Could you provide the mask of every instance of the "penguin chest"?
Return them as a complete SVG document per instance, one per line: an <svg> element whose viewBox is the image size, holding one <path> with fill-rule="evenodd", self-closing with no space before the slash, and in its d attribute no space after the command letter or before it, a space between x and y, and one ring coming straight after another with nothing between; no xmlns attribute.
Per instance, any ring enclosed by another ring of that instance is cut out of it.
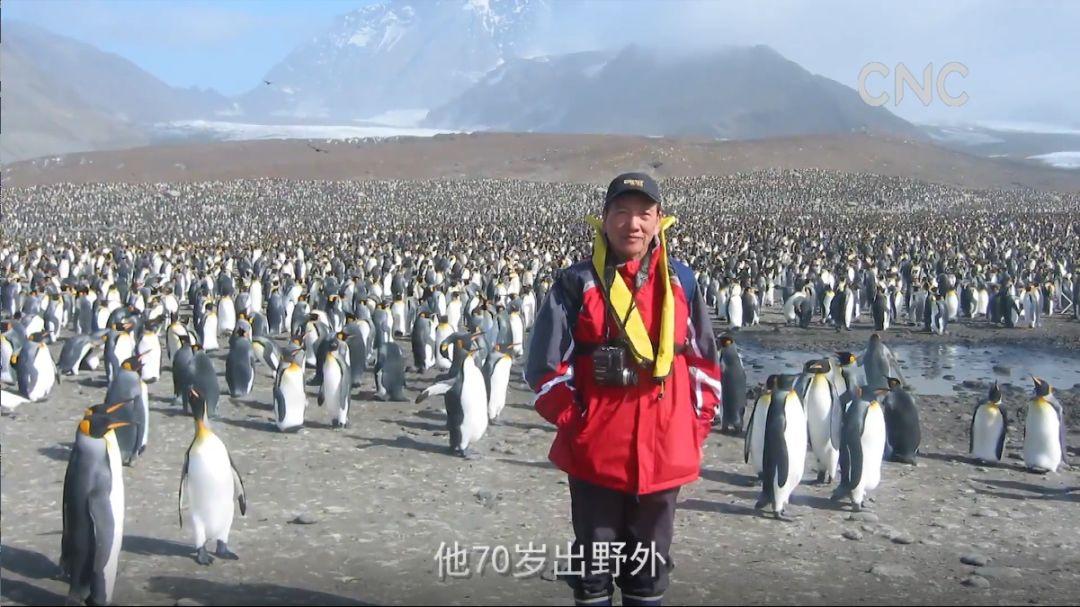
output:
<svg viewBox="0 0 1080 607"><path fill-rule="evenodd" d="M815 454L820 458L825 456L831 451L836 451L831 439L832 429L831 430L832 396L828 381L824 375L815 375L812 380L804 402L809 432L810 443Z"/></svg>
<svg viewBox="0 0 1080 607"><path fill-rule="evenodd" d="M160 376L160 344L156 335L152 334L146 334L140 341L138 349L143 366L141 372L141 376L143 380L157 380Z"/></svg>
<svg viewBox="0 0 1080 607"><path fill-rule="evenodd" d="M488 401L485 382L482 372L476 365L472 357L471 357L466 360L462 370L463 378L460 400L464 416L462 426L463 439L467 442L478 440L486 430L488 423L487 407Z"/></svg>
<svg viewBox="0 0 1080 607"><path fill-rule="evenodd" d="M287 427L303 423L306 398L302 371L298 370L287 370L282 376L280 387L284 400L285 410L284 421L280 424Z"/></svg>
<svg viewBox="0 0 1080 607"><path fill-rule="evenodd" d="M488 417L493 420L498 417L505 405L508 385L511 369L511 361L509 357L503 357L494 365L489 382L490 386L490 391L488 403Z"/></svg>
<svg viewBox="0 0 1080 607"><path fill-rule="evenodd" d="M743 309L741 298L733 296L729 299L727 312L731 326L736 327L741 326L742 323Z"/></svg>
<svg viewBox="0 0 1080 607"><path fill-rule="evenodd" d="M36 384L29 386L27 397L32 401L40 400L48 396L52 389L55 383L55 367L47 349L43 347L36 348L35 357L33 363L37 376Z"/></svg>
<svg viewBox="0 0 1080 607"><path fill-rule="evenodd" d="M979 459L987 461L999 461L998 448L999 438L1004 430L1003 425L1003 419L997 407L981 406L975 414L972 430L972 455Z"/></svg>
<svg viewBox="0 0 1080 607"><path fill-rule="evenodd" d="M1028 406L1026 421L1024 447L1024 457L1025 465L1032 468L1055 471L1060 464L1062 455L1060 441L1060 420L1055 409L1042 398L1037 398Z"/></svg>
<svg viewBox="0 0 1080 607"><path fill-rule="evenodd" d="M755 473L760 473L763 469L765 426L771 397L770 393L765 393L758 401L754 409L750 422L750 462Z"/></svg>
<svg viewBox="0 0 1080 607"><path fill-rule="evenodd" d="M793 392L785 401L785 415L787 423L784 433L788 462L788 478L785 486L791 489L800 482L804 472L805 457L807 452L807 420L802 403Z"/></svg>
<svg viewBox="0 0 1080 607"><path fill-rule="evenodd" d="M129 358L134 354L135 344L133 337L129 333L123 332L118 335L114 350L117 360L121 362Z"/></svg>
<svg viewBox="0 0 1080 607"><path fill-rule="evenodd" d="M189 451L188 472L186 492L188 497L189 517L204 526L208 538L216 537L230 525L233 517L233 483L231 466L226 448L216 436L211 435L198 439Z"/></svg>
<svg viewBox="0 0 1080 607"><path fill-rule="evenodd" d="M123 480L121 453L114 434L110 433L106 438L106 449L111 475L111 486L109 490L109 500L112 514L113 532L111 550L105 562L104 569L107 602L112 599L118 565L119 555L123 537L125 514L125 494Z"/></svg>
<svg viewBox="0 0 1080 607"><path fill-rule="evenodd" d="M862 469L861 480L858 488L865 490L871 490L877 487L880 481L881 469L886 440L886 428L883 412L879 403L873 402L867 411L860 443L862 450Z"/></svg>
<svg viewBox="0 0 1080 607"><path fill-rule="evenodd" d="M322 387L324 398L324 402L327 404L331 417L336 417L339 413L341 409L342 397L342 390L348 390L345 386L343 373L340 365L335 356L328 356L324 362L323 367L323 382Z"/></svg>

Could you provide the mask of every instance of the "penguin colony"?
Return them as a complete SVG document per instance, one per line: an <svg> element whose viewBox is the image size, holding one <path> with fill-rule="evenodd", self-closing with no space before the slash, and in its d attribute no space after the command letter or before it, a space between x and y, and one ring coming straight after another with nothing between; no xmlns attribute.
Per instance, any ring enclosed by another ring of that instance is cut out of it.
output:
<svg viewBox="0 0 1080 607"><path fill-rule="evenodd" d="M375 400L444 399L450 453L469 458L504 408L512 368L524 353L532 320L557 271L588 253L585 224L567 220L597 211L600 194L592 186L501 181L330 183L260 180L172 185L68 185L4 190L5 230L0 246L0 352L5 412L45 400L62 377L93 373L107 380L107 388L79 419L63 489L61 565L71 584L70 599L101 604L112 601L124 512L123 466L134 466L150 446L147 386L171 372L176 406L192 416L195 437L177 465L179 524L190 533L197 563L240 558L228 546L236 509L245 514L248 496L227 448L212 430L215 419L228 413L211 353L224 350L225 400L249 396L256 382L272 382L272 427L294 433L315 416L335 430L348 427L352 400L360 388L373 384ZM864 509L881 482L882 460L916 464L920 440L918 405L882 335L902 323L945 337L950 323L963 319L997 327L1037 328L1049 315L1077 319L1080 196L1019 191L970 191L885 177L812 171L766 171L750 176L668 180L666 209L682 220L672 253L696 267L702 294L726 333L719 340L725 406L716 415L719 430L744 436L744 458L762 484L757 506L782 517L807 468L817 471L817 482L836 485L833 497ZM770 377L750 400L736 340L738 329L758 323L764 308L780 309L789 325L824 324L844 331L867 316L877 331L861 354L843 352L807 361L802 370ZM1001 462L1008 428L1007 405L1027 407L1022 459L1032 472L1054 471L1067 462L1063 410L1048 382L1035 377L1029 403L1004 403L996 385L972 413L968 451L981 462ZM424 386L406 386L407 368L428 380ZM47 346L61 345L57 364Z"/></svg>

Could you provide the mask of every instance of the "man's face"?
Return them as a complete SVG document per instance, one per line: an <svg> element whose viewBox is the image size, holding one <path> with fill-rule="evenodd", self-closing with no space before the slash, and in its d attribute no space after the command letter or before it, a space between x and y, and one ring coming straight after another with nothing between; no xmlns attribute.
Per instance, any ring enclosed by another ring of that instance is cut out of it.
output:
<svg viewBox="0 0 1080 607"><path fill-rule="evenodd" d="M603 228L612 249L625 260L638 259L643 258L653 238L657 235L662 214L659 205L645 196L638 194L624 194L611 202L603 218Z"/></svg>

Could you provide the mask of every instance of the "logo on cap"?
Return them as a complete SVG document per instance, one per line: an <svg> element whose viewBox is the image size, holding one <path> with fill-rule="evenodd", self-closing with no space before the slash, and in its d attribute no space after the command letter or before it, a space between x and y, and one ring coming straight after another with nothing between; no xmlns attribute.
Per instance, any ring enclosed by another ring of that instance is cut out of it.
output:
<svg viewBox="0 0 1080 607"><path fill-rule="evenodd" d="M626 185L642 188L645 186L644 181L639 179L624 179L623 183Z"/></svg>

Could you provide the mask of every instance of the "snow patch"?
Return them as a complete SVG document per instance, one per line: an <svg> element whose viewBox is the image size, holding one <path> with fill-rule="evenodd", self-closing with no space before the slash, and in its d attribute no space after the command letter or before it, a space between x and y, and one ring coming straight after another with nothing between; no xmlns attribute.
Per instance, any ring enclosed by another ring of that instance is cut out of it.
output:
<svg viewBox="0 0 1080 607"><path fill-rule="evenodd" d="M1037 160L1054 167L1066 169L1080 169L1080 150L1075 150L1071 151L1063 151L1037 155L1029 156L1028 159Z"/></svg>
<svg viewBox="0 0 1080 607"><path fill-rule="evenodd" d="M370 27L364 27L353 34L348 40L348 44L359 47L363 47L367 46L374 32Z"/></svg>
<svg viewBox="0 0 1080 607"><path fill-rule="evenodd" d="M453 130L381 125L362 126L344 125L268 125L202 120L185 120L156 124L155 127L165 134L183 136L208 135L225 140L296 139L315 139L334 140L358 138L380 138L404 136L429 137L439 134L458 132Z"/></svg>

